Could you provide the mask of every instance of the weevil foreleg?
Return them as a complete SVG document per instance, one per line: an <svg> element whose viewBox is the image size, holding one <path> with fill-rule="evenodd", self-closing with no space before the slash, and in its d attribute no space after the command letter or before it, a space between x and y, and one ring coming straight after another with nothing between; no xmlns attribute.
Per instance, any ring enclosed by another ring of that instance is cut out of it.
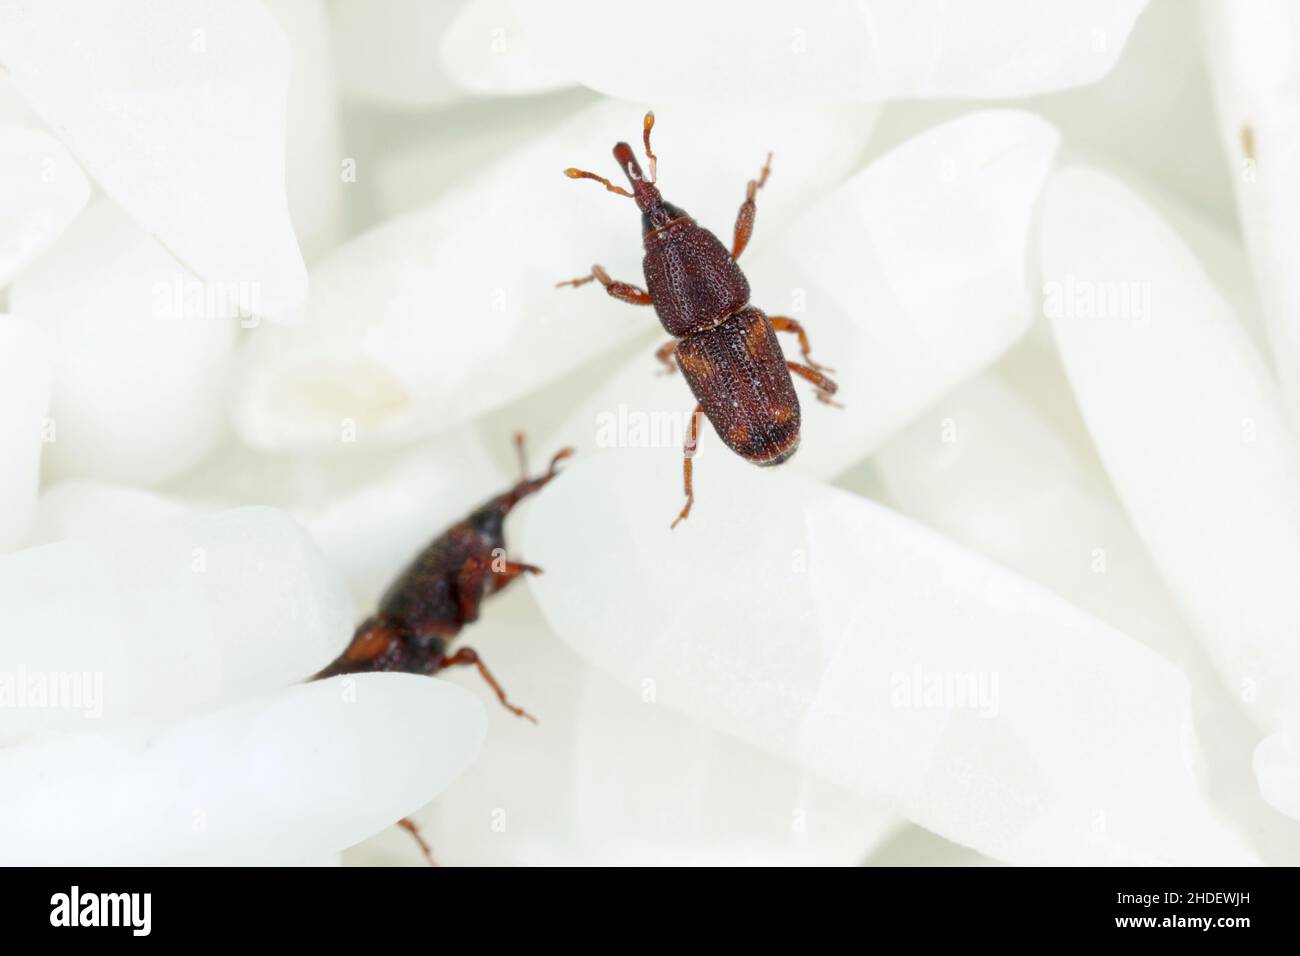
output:
<svg viewBox="0 0 1300 956"><path fill-rule="evenodd" d="M599 265L594 265L590 274L581 278L559 282L555 287L572 286L577 287L593 281L599 281L610 296L630 304L647 305L652 304L652 299L649 293L631 284L611 279L607 272Z"/></svg>
<svg viewBox="0 0 1300 956"><path fill-rule="evenodd" d="M810 382L816 387L816 394L819 401L837 407L844 407L833 401L832 397L838 389L837 384L816 368L809 367L793 362L786 363L789 370Z"/></svg>
<svg viewBox="0 0 1300 956"><path fill-rule="evenodd" d="M674 358L678 343L677 339L671 339L655 351L655 358L666 367L658 374L673 374L678 370Z"/></svg>
<svg viewBox="0 0 1300 956"><path fill-rule="evenodd" d="M503 706L517 716L537 723L537 719L521 708L510 703L504 690L483 662L476 651L471 648L464 647L442 660L439 670L454 666L474 666L485 681L492 689Z"/></svg>
<svg viewBox="0 0 1300 956"><path fill-rule="evenodd" d="M768 316L769 321L775 331L780 332L790 332L797 336L803 357L809 367L823 373L833 373L834 369L821 365L812 359L810 353L810 342L805 330L797 320L783 316Z"/></svg>
<svg viewBox="0 0 1300 956"><path fill-rule="evenodd" d="M694 503L693 480L693 458L697 449L699 437L699 426L700 420L703 416L703 408L698 404L692 414L684 445L683 474L684 490L686 498L686 503L678 516L669 528L674 530L677 525L688 517Z"/></svg>
<svg viewBox="0 0 1300 956"><path fill-rule="evenodd" d="M430 866L438 867L432 855L431 848L427 842L423 837L417 825L409 818L403 818L396 822L398 826L406 830L413 838L417 843L424 857Z"/></svg>
<svg viewBox="0 0 1300 956"><path fill-rule="evenodd" d="M756 192L763 187L770 173L772 154L769 152L758 178L748 181L745 200L741 204L735 226L731 257L737 260L746 247L752 234L756 213Z"/></svg>

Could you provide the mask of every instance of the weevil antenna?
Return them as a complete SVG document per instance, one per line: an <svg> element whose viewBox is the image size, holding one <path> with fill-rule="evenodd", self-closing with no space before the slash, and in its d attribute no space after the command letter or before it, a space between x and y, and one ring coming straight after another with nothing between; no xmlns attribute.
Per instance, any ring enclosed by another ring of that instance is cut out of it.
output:
<svg viewBox="0 0 1300 956"><path fill-rule="evenodd" d="M558 474L558 466L560 462L571 457L575 454L575 449L571 447L566 447L557 452L552 458L549 464L547 471L540 481L545 482L550 480Z"/></svg>
<svg viewBox="0 0 1300 956"><path fill-rule="evenodd" d="M650 175L649 182L654 185L657 181L657 158L650 145L650 137L655 119L653 111L648 111L645 115L643 122L643 138L644 148L649 164Z"/></svg>
<svg viewBox="0 0 1300 956"><path fill-rule="evenodd" d="M528 472L527 465L526 442L524 431L516 431L513 436L513 441L515 446L519 467L520 481L526 481Z"/></svg>
<svg viewBox="0 0 1300 956"><path fill-rule="evenodd" d="M552 458L546 471L534 479L525 475L514 487L494 500L494 506L502 509L503 513L507 513L523 499L539 491L559 474L559 463L575 454L573 447L566 447L557 452Z"/></svg>
<svg viewBox="0 0 1300 956"><path fill-rule="evenodd" d="M566 176L572 179L590 179L598 182L605 186L608 191L630 198L635 198L633 194L622 188L613 184L607 179L589 171L582 170L572 167L570 167L564 170Z"/></svg>

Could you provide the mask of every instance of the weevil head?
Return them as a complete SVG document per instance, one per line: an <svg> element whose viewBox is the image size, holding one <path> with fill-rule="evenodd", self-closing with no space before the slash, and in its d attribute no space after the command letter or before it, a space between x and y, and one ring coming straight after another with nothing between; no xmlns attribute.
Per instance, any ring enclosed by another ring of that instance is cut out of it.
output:
<svg viewBox="0 0 1300 956"><path fill-rule="evenodd" d="M503 542L505 520L507 516L519 502L538 491L550 480L550 475L534 479L524 479L508 490L483 503L468 516L465 522L486 541L498 546Z"/></svg>
<svg viewBox="0 0 1300 956"><path fill-rule="evenodd" d="M466 522L483 538L491 542L499 542L503 539L505 517L519 498L512 491L497 496L485 503L470 514Z"/></svg>
<svg viewBox="0 0 1300 956"><path fill-rule="evenodd" d="M686 218L687 214L679 208L664 200L654 181L646 177L630 146L625 142L618 142L612 151L632 186L634 199L642 214L643 235L664 227L674 220Z"/></svg>
<svg viewBox="0 0 1300 956"><path fill-rule="evenodd" d="M486 540L499 543L503 540L505 518L519 502L541 490L559 474L558 464L574 455L574 448L566 447L557 452L552 458L545 472L535 477L524 477L511 488L480 505L465 521Z"/></svg>

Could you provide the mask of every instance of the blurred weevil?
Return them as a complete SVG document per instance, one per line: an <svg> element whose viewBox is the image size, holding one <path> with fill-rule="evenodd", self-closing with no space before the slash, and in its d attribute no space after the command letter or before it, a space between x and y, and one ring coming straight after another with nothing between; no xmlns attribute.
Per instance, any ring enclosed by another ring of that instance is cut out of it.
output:
<svg viewBox="0 0 1300 956"><path fill-rule="evenodd" d="M519 502L540 490L558 474L557 465L574 452L568 447L554 455L545 474L529 479L522 435L516 434L515 439L522 476L514 486L483 503L466 518L448 528L415 557L380 600L376 612L358 626L349 645L338 658L310 679L315 680L344 674L393 670L430 676L452 666L475 666L506 709L535 723L536 719L512 702L474 649L465 646L452 653L448 647L464 626L477 620L483 599L497 593L523 573L541 574L539 567L506 559L504 519ZM433 862L430 850L413 822L405 818L398 823L412 834L429 862Z"/></svg>
<svg viewBox="0 0 1300 956"><path fill-rule="evenodd" d="M474 649L463 647L451 654L449 646L465 625L477 621L482 600L502 590L522 573L541 574L539 567L506 559L504 519L519 502L540 490L556 476L558 463L574 453L569 447L554 455L546 472L537 478L528 478L522 435L515 436L522 476L514 486L483 503L466 518L448 528L420 552L383 595L375 613L360 624L343 654L311 679L361 672L394 671L431 675L453 666L475 666L508 711L535 722L533 717L512 703Z"/></svg>
<svg viewBox="0 0 1300 956"><path fill-rule="evenodd" d="M683 473L686 501L672 528L688 516L693 505L692 460L698 440L700 414L706 415L726 445L747 460L763 467L782 463L797 451L800 433L800 408L790 372L813 383L818 399L829 404L838 386L824 374L833 371L811 360L808 336L796 320L783 316L769 316L749 304L750 286L736 262L751 238L756 211L755 196L770 175L770 152L757 180L750 180L737 218L730 253L715 236L678 207L664 200L657 188L657 158L649 144L655 116L650 111L644 116L643 139L651 175L645 177L627 142L617 142L612 153L631 183L632 193L593 173L570 167L564 173L572 179L593 179L612 192L633 199L642 213L644 255L643 268L648 290L612 279L599 264L587 276L558 283L558 287L599 281L609 295L628 303L654 306L663 327L674 337L655 352L669 373L674 372L673 355L697 401L686 437ZM786 361L774 334L777 330L797 335L806 365Z"/></svg>

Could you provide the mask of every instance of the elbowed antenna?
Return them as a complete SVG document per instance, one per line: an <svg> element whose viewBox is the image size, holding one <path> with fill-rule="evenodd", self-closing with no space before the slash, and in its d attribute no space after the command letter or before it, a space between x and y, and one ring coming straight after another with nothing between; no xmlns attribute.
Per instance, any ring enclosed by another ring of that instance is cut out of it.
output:
<svg viewBox="0 0 1300 956"><path fill-rule="evenodd" d="M645 114L643 122L643 141L650 168L650 177L646 177L629 144L625 142L618 142L613 149L613 155L633 187L633 193L613 184L606 178L591 172L572 167L565 169L566 176L573 179L590 179L601 183L609 191L636 200L643 210L660 199L655 185L657 178L657 157L650 145L650 134L654 124L653 110Z"/></svg>
<svg viewBox="0 0 1300 956"><path fill-rule="evenodd" d="M613 153L632 185L639 207L645 210L658 203L661 198L655 185L657 180L657 158L650 145L650 136L654 123L654 113L650 111L645 114L643 122L643 140L645 152L650 165L650 176L646 178L630 146L625 142L620 142L615 145Z"/></svg>
<svg viewBox="0 0 1300 956"><path fill-rule="evenodd" d="M650 145L650 134L655 122L653 111L648 111L643 120L643 138L644 150L649 161L650 169L650 182L653 184L657 182L657 158Z"/></svg>
<svg viewBox="0 0 1300 956"><path fill-rule="evenodd" d="M633 194L622 188L611 183L609 180L594 173L573 167L570 167L564 170L566 176L572 179L590 179L603 184L608 191L630 198L635 198Z"/></svg>

